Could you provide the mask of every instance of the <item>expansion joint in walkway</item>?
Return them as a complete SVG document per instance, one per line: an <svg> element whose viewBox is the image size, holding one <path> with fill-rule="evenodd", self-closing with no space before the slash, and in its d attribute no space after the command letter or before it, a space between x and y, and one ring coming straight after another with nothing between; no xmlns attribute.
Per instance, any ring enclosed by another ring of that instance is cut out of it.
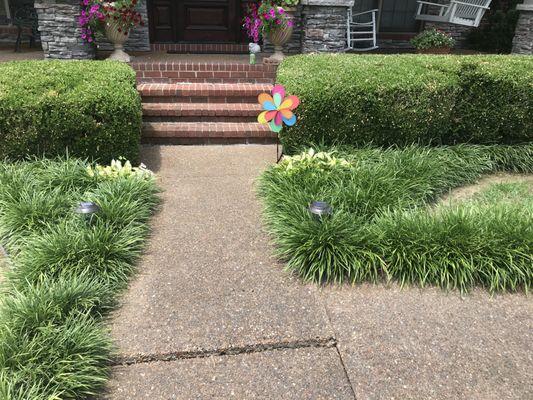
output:
<svg viewBox="0 0 533 400"><path fill-rule="evenodd" d="M335 338L331 337L329 338L320 338L305 340L300 340L284 342L266 343L255 344L246 346L232 347L206 350L190 351L183 351L169 352L157 354L150 354L134 356L119 356L113 361L113 365L130 365L144 363L167 361L174 361L182 359L186 359L203 358L215 356L230 356L278 350L309 348L332 348L337 346Z"/></svg>

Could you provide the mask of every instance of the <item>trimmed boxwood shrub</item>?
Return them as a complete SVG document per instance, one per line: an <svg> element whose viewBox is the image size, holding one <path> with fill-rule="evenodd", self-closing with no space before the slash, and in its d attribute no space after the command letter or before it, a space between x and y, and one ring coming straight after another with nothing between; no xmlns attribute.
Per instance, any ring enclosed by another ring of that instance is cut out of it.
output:
<svg viewBox="0 0 533 400"><path fill-rule="evenodd" d="M66 154L107 162L113 158L124 157L134 162L138 161L142 110L139 96L135 87L135 72L127 65L115 62L73 61L69 62L51 61L27 61L0 64L0 157L15 159L36 155L56 156Z"/></svg>
<svg viewBox="0 0 533 400"><path fill-rule="evenodd" d="M278 70L278 82L286 86L287 92L300 96L301 104L297 111L299 122L292 128L284 130L279 137L288 152L293 152L301 146L314 144L363 146L370 145L382 146L418 144L434 145L464 143L489 144L511 144L527 142L533 140L533 57L507 56L350 55L349 55L307 55L286 58Z"/></svg>

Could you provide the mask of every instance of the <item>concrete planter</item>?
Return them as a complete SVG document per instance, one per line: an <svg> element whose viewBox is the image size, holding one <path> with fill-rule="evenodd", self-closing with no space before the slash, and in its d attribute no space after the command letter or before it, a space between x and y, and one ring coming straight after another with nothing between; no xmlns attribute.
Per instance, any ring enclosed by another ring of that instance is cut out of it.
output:
<svg viewBox="0 0 533 400"><path fill-rule="evenodd" d="M108 58L108 59L113 60L124 62L130 62L131 60L130 56L124 51L124 44L127 40L129 36L129 32L119 31L120 26L118 22L113 21L109 21L105 23L105 33L108 40L112 43L114 50Z"/></svg>

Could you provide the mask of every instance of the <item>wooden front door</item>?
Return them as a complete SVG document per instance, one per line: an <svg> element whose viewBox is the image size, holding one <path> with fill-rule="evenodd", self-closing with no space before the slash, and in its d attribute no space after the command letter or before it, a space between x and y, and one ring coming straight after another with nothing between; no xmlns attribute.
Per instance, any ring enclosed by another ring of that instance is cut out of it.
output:
<svg viewBox="0 0 533 400"><path fill-rule="evenodd" d="M149 5L151 41L156 43L189 42L217 43L222 42L235 42L240 40L241 36L241 19L240 0L150 0Z"/></svg>

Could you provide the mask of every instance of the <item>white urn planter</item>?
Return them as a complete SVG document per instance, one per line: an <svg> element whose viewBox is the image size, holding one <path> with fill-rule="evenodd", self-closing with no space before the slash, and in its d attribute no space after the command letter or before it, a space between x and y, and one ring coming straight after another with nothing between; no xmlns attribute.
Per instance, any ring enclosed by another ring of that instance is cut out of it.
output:
<svg viewBox="0 0 533 400"><path fill-rule="evenodd" d="M291 38L294 30L292 25L287 24L271 29L268 35L268 39L274 47L274 54L268 58L268 62L275 63L280 63L285 57L283 51L283 47ZM291 20L294 21L294 16L297 8L289 7L284 8L288 15Z"/></svg>
<svg viewBox="0 0 533 400"><path fill-rule="evenodd" d="M119 30L120 25L116 22L112 20L105 23L105 33L108 40L113 44L114 50L108 58L110 60L114 60L124 62L130 62L131 58L124 50L124 44L127 40L129 36L129 31L125 33Z"/></svg>

